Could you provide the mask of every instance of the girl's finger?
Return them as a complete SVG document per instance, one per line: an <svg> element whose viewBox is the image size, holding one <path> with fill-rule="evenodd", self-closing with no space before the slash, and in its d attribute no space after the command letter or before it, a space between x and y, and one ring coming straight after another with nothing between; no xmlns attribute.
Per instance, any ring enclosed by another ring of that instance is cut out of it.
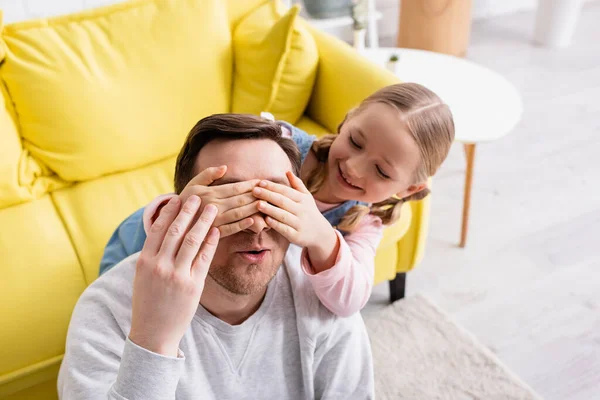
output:
<svg viewBox="0 0 600 400"><path fill-rule="evenodd" d="M278 221L295 229L299 229L299 220L296 216L285 210L274 206L270 204L260 200L258 207L259 211L273 218Z"/></svg>
<svg viewBox="0 0 600 400"><path fill-rule="evenodd" d="M266 201L290 212L296 215L298 208L298 203L295 201L289 198L284 194L279 193L266 188L259 187L255 187L252 193L256 198Z"/></svg>
<svg viewBox="0 0 600 400"><path fill-rule="evenodd" d="M286 174L292 188L296 189L296 190L306 194L310 194L310 192L306 187L301 179L295 175L290 171L287 171Z"/></svg>
<svg viewBox="0 0 600 400"><path fill-rule="evenodd" d="M204 284L211 263L218 245L219 239L220 238L218 228L211 228L194 260L193 260L190 273L193 278L199 286Z"/></svg>
<svg viewBox="0 0 600 400"><path fill-rule="evenodd" d="M258 212L258 201L255 200L253 203L240 207L229 210L223 213L216 218L215 222L215 226L225 225L242 220Z"/></svg>
<svg viewBox="0 0 600 400"><path fill-rule="evenodd" d="M200 206L201 202L200 197L193 195L188 198L181 208L177 216L167 229L158 254L160 257L164 257L169 260L174 260L182 241L196 214Z"/></svg>
<svg viewBox="0 0 600 400"><path fill-rule="evenodd" d="M159 252L167 231L167 230L175 219L178 214L180 207L180 201L179 196L173 196L170 200L162 209L157 219L153 223L148 233L147 238L143 246L142 252L151 256L155 256Z"/></svg>
<svg viewBox="0 0 600 400"><path fill-rule="evenodd" d="M245 218L245 219L230 224L224 225L219 226L218 228L220 232L220 237L223 238L232 235L249 228L254 223L254 219L250 218Z"/></svg>
<svg viewBox="0 0 600 400"><path fill-rule="evenodd" d="M256 201L256 197L250 192L248 192L243 194L223 199L219 201L219 208L222 213L237 208L239 208L252 203Z"/></svg>
<svg viewBox="0 0 600 400"><path fill-rule="evenodd" d="M293 243L298 234L298 231L288 225L282 223L276 220L268 216L264 219L269 226L282 235L289 241Z"/></svg>
<svg viewBox="0 0 600 400"><path fill-rule="evenodd" d="M252 189L261 181L257 179L252 180L238 182L224 184L222 185L214 186L214 190L218 198L222 199L231 197L252 191Z"/></svg>
<svg viewBox="0 0 600 400"><path fill-rule="evenodd" d="M279 193L296 202L302 201L301 193L294 189L286 185L280 184L265 180L263 180L258 183L259 188L267 189L273 192Z"/></svg>
<svg viewBox="0 0 600 400"><path fill-rule="evenodd" d="M209 231L217 213L217 208L213 205L210 204L205 207L197 221L188 232L184 236L180 245L176 247L177 254L175 260L175 268L188 273L191 273L192 264L196 257Z"/></svg>
<svg viewBox="0 0 600 400"><path fill-rule="evenodd" d="M186 186L194 185L198 185L207 186L211 184L215 181L223 177L227 170L227 166L223 165L218 167L211 167L207 168L194 177L192 179Z"/></svg>

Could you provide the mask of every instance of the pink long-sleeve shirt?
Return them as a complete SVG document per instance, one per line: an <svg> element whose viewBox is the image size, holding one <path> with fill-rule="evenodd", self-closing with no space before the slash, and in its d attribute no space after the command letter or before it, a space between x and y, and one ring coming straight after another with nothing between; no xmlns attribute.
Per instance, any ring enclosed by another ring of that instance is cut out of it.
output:
<svg viewBox="0 0 600 400"><path fill-rule="evenodd" d="M336 230L340 244L334 265L331 268L316 274L309 260L307 249L302 252L301 259L301 267L311 283L319 299L330 311L339 316L344 317L349 316L361 310L367 302L371 294L374 278L374 262L376 250L381 240L383 233L383 225L380 218L369 214L362 218L353 232L344 236ZM156 197L145 209L143 215L144 228L147 233L158 215L159 208L176 194L167 194ZM320 212L324 212L338 205L315 201Z"/></svg>

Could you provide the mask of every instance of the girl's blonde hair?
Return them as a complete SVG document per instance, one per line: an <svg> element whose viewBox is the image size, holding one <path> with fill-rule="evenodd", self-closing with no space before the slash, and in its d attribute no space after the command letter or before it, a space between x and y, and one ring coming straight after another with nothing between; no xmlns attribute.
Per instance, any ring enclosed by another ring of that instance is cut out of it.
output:
<svg viewBox="0 0 600 400"><path fill-rule="evenodd" d="M379 90L364 100L359 106L348 113L338 128L338 134L348 119L364 110L369 104L382 103L391 106L400 112L409 132L419 148L421 161L414 174L414 183L424 182L435 173L447 156L454 138L454 124L451 112L448 106L433 92L421 85L413 83L401 83L388 86ZM394 196L368 207L360 205L352 207L344 216L337 228L343 231L352 232L362 217L370 213L381 218L384 224L388 225L393 223L399 219L402 204L407 201L420 200L426 197L430 192L427 188L406 198L400 199ZM317 167L309 174L306 184L309 191L314 194L320 189L326 179L327 171L326 167L330 148L337 135L327 135L313 143L311 149L315 154L318 161Z"/></svg>

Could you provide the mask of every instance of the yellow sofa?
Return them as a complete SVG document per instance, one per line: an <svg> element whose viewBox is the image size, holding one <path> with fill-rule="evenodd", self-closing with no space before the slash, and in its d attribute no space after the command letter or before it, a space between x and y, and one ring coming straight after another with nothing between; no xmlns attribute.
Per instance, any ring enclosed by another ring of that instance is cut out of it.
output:
<svg viewBox="0 0 600 400"><path fill-rule="evenodd" d="M159 194L171 191L175 157L188 131L198 119L212 113L232 111L231 95L235 65L232 47L232 31L242 18L266 0L136 0L74 15L2 26L0 49L1 108L0 115L0 305L0 399L56 399L56 377L64 349L64 341L72 309L82 291L96 278L104 245L121 220ZM396 82L396 77L357 55L349 46L301 22L314 38L319 56L316 78L308 104L299 121L288 121L313 134L333 132L348 110L378 88ZM414 267L423 255L429 205L427 200L405 206L402 220L388 229L376 257L376 281L391 280Z"/></svg>

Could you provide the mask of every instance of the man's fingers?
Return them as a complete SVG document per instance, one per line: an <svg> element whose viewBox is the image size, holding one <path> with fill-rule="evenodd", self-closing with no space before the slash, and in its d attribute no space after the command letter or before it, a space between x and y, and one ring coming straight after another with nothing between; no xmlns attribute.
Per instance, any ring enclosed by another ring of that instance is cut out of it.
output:
<svg viewBox="0 0 600 400"><path fill-rule="evenodd" d="M144 244L142 252L153 257L159 252L167 231L167 230L178 214L180 207L180 201L179 196L173 196L170 200L162 209L159 216L153 223L148 233L147 238Z"/></svg>
<svg viewBox="0 0 600 400"><path fill-rule="evenodd" d="M180 244L200 206L201 201L198 196L193 195L188 198L181 208L177 216L167 229L159 252L160 255L169 259L174 259L178 251Z"/></svg>
<svg viewBox="0 0 600 400"><path fill-rule="evenodd" d="M217 209L214 205L210 204L205 207L197 221L189 231L185 235L176 256L175 263L176 268L189 272L193 262L197 255L217 214Z"/></svg>
<svg viewBox="0 0 600 400"><path fill-rule="evenodd" d="M292 173L291 171L287 171L286 175L290 183L291 187L301 192L306 194L310 194L310 192L306 187L301 179Z"/></svg>
<svg viewBox="0 0 600 400"><path fill-rule="evenodd" d="M247 218L230 224L218 226L220 233L220 237L223 238L234 234L249 228L249 227L253 225L254 221L252 218Z"/></svg>
<svg viewBox="0 0 600 400"><path fill-rule="evenodd" d="M294 243L296 236L297 238L298 231L286 224L280 222L271 217L268 216L264 219L269 226L282 235L291 242Z"/></svg>
<svg viewBox="0 0 600 400"><path fill-rule="evenodd" d="M198 185L207 186L211 184L215 181L223 177L227 170L227 166L223 165L218 167L209 167L202 171L191 180L187 185Z"/></svg>
<svg viewBox="0 0 600 400"><path fill-rule="evenodd" d="M301 201L302 197L298 191L291 187L284 185L265 180L263 180L258 183L259 188L266 189L272 192L278 193L296 202Z"/></svg>
<svg viewBox="0 0 600 400"><path fill-rule="evenodd" d="M249 192L261 181L257 179L253 179L255 180L250 180L215 186L215 192L218 198L222 199L238 195Z"/></svg>
<svg viewBox="0 0 600 400"><path fill-rule="evenodd" d="M256 187L252 193L256 198L264 200L270 203L288 211L295 214L297 212L298 204L293 200L287 197L286 195L266 188Z"/></svg>
<svg viewBox="0 0 600 400"><path fill-rule="evenodd" d="M247 205L226 211L217 217L215 221L215 226L220 226L229 224L233 222L237 222L246 218L258 212L258 201L255 200L251 203ZM223 233L223 231L220 232Z"/></svg>
<svg viewBox="0 0 600 400"><path fill-rule="evenodd" d="M193 261L191 269L191 277L195 280L197 285L204 285L205 280L213 258L218 245L220 235L218 228L211 228L202 245L200 250L197 254Z"/></svg>
<svg viewBox="0 0 600 400"><path fill-rule="evenodd" d="M276 220L297 230L299 227L299 221L297 217L289 212L283 209L274 206L270 204L260 200L258 207L259 211L270 217L274 218Z"/></svg>

